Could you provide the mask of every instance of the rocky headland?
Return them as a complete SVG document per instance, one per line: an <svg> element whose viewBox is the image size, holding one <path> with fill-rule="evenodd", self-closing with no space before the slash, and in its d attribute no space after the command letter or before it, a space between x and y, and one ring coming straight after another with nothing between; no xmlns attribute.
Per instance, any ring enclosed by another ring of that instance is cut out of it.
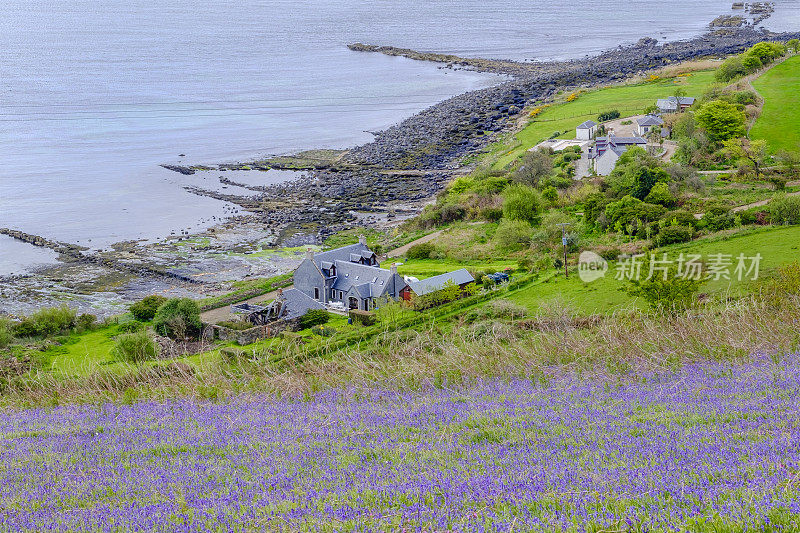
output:
<svg viewBox="0 0 800 533"><path fill-rule="evenodd" d="M507 80L495 86L459 95L435 105L375 135L374 141L348 150L317 150L245 162L189 166L163 165L168 169L189 176L199 173L217 173L225 193L188 185L190 192L238 204L245 214L200 234L175 236L162 243L121 243L111 251L95 255L73 245L51 241L11 229L1 231L11 237L56 250L66 264L123 273L125 278L109 290L133 298L159 290L179 289L201 295L220 294L233 281L249 277L272 275L291 269L297 261L295 254L281 255L281 247L320 243L326 236L355 225L388 224L414 215L454 177L469 170L469 162L500 136L517 128L524 108L545 103L561 91L611 84L680 62L741 52L761 40L800 38L800 34L772 34L749 23L730 22L727 18L702 36L686 41L662 43L650 38L591 57L561 62L531 62L469 58L376 45L352 44L350 49L365 53L380 53L439 63L445 68L464 68L505 75ZM300 179L276 185L247 185L225 175L230 171L267 171L272 169L302 171ZM37 283L47 285L58 275L44 273ZM767 7L759 6L754 16L762 16ZM263 255L266 246L274 255ZM16 284L6 283L3 292Z"/></svg>

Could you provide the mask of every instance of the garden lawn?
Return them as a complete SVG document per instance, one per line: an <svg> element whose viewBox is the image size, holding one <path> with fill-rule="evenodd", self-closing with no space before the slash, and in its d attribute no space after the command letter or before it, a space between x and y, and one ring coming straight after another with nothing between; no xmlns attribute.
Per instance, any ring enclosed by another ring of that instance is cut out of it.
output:
<svg viewBox="0 0 800 533"><path fill-rule="evenodd" d="M750 134L751 138L768 140L769 149L773 152L782 149L793 151L800 151L800 55L796 55L771 69L759 78L752 82L753 87L764 97L764 105L761 115L751 130Z"/></svg>
<svg viewBox="0 0 800 533"><path fill-rule="evenodd" d="M673 95L678 88L684 90L688 96L699 97L714 81L714 70L702 70L675 77L659 79L652 82L603 88L579 95L576 100L553 105L544 109L532 122L515 136L517 145L502 155L495 164L495 168L503 168L522 155L525 151L559 132L558 138L574 138L576 126L589 119L596 120L600 113L612 110L619 110L622 117L640 114L649 106L654 105L657 99Z"/></svg>
<svg viewBox="0 0 800 533"><path fill-rule="evenodd" d="M748 363L695 364L682 370L600 383L573 377L548 385L535 380L499 381L406 392L387 390L330 392L302 401L247 397L221 403L182 401L121 405L78 405L8 412L0 420L0 529L11 531L533 531L650 531L654 532L795 531L800 527L800 415L796 400L800 385L799 354L757 358Z"/></svg>

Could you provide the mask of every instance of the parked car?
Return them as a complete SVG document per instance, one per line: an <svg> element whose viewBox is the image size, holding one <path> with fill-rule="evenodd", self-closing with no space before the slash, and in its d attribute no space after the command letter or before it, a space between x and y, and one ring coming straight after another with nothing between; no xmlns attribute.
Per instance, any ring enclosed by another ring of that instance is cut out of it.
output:
<svg viewBox="0 0 800 533"><path fill-rule="evenodd" d="M508 273L502 272L495 272L486 276L491 279L496 283L500 283L507 282L511 279Z"/></svg>

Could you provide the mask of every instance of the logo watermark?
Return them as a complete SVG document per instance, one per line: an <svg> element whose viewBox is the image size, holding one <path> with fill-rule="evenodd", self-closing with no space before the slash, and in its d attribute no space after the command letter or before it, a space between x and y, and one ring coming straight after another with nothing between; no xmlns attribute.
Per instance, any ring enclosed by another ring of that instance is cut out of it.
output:
<svg viewBox="0 0 800 533"><path fill-rule="evenodd" d="M585 283L589 283L605 277L606 273L609 268L608 262L597 253L589 251L585 251L580 254L578 271L580 279Z"/></svg>
<svg viewBox="0 0 800 533"><path fill-rule="evenodd" d="M760 274L762 257L760 252L750 257L742 253L738 255L718 253L705 255L681 253L677 256L664 254L654 254L649 257L644 254L628 255L619 256L615 268L615 279L619 281L647 281L661 278L666 281L671 277L695 280L734 280L738 281L757 280ZM579 257L579 278L587 283L603 278L609 269L608 262L595 252L585 251Z"/></svg>

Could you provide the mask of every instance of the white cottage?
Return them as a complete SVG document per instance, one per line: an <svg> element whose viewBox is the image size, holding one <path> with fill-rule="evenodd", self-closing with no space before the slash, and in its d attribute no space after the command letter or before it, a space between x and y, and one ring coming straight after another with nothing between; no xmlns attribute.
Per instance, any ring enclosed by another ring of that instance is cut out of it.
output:
<svg viewBox="0 0 800 533"><path fill-rule="evenodd" d="M597 131L597 123L591 120L589 120L579 125L576 129L576 139L581 140L591 140L596 135Z"/></svg>

